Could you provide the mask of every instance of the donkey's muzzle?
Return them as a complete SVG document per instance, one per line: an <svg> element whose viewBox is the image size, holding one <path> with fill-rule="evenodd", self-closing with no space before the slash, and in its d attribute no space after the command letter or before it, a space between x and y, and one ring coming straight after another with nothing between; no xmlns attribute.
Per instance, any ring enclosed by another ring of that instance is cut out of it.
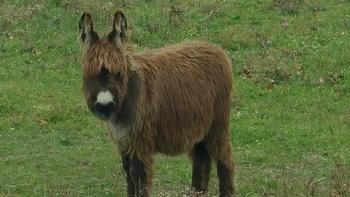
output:
<svg viewBox="0 0 350 197"><path fill-rule="evenodd" d="M114 109L115 106L113 102L110 102L105 104L97 103L95 104L94 109L94 114L99 118L103 120L106 120L110 118Z"/></svg>

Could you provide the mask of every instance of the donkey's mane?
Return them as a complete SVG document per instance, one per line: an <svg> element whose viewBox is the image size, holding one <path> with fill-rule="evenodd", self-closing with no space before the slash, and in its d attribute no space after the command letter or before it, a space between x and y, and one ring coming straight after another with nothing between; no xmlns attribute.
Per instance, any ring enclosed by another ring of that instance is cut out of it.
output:
<svg viewBox="0 0 350 197"><path fill-rule="evenodd" d="M118 48L113 45L106 39L101 39L87 50L86 54L84 55L82 65L83 73L85 77L94 76L98 75L103 67L107 69L111 74L115 74L119 73L123 75L125 74L127 65L125 56L128 52L132 51L132 47L128 45L122 50Z"/></svg>

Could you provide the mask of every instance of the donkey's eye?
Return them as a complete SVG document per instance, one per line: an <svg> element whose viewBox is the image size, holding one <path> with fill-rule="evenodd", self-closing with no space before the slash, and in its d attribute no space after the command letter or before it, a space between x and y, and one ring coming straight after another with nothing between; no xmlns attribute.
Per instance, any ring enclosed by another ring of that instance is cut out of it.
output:
<svg viewBox="0 0 350 197"><path fill-rule="evenodd" d="M84 79L83 84L83 86L87 88L91 86L91 81L88 79Z"/></svg>
<svg viewBox="0 0 350 197"><path fill-rule="evenodd" d="M115 74L114 77L113 77L116 82L121 83L123 81L123 77L121 73L119 72Z"/></svg>

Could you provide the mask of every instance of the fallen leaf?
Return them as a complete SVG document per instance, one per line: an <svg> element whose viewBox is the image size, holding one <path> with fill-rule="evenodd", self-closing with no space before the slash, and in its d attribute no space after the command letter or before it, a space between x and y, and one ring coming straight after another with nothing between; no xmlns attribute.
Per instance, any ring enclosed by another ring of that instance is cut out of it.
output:
<svg viewBox="0 0 350 197"><path fill-rule="evenodd" d="M275 81L274 83L274 80L270 79L268 79L266 87L266 89L271 90L273 89L274 85Z"/></svg>
<svg viewBox="0 0 350 197"><path fill-rule="evenodd" d="M281 25L281 26L285 28L289 27L289 24L287 19L284 19L284 20Z"/></svg>
<svg viewBox="0 0 350 197"><path fill-rule="evenodd" d="M319 80L319 84L323 84L325 81L323 77L320 77Z"/></svg>

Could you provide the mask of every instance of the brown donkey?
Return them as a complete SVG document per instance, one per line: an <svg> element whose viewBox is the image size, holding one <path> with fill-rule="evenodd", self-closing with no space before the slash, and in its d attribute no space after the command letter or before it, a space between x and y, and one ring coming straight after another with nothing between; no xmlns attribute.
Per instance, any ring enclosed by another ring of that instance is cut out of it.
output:
<svg viewBox="0 0 350 197"><path fill-rule="evenodd" d="M128 196L150 196L151 185L153 174L152 167L155 153L161 153L171 155L183 153L189 153L193 163L192 186L195 191L205 192L208 188L209 176L212 159L216 162L219 184L220 196L232 196L234 192L234 166L231 152L229 122L230 108L230 99L232 83L231 64L223 50L205 42L186 42L155 50L151 50L140 53L133 53L127 43L127 21L125 16L121 11L117 11L114 15L112 30L107 36L100 38L94 30L90 13L84 13L79 21L80 37L84 51L82 62L83 80L83 89L88 107L95 116L107 122L112 139L117 146L122 158L122 164L126 174Z"/></svg>

